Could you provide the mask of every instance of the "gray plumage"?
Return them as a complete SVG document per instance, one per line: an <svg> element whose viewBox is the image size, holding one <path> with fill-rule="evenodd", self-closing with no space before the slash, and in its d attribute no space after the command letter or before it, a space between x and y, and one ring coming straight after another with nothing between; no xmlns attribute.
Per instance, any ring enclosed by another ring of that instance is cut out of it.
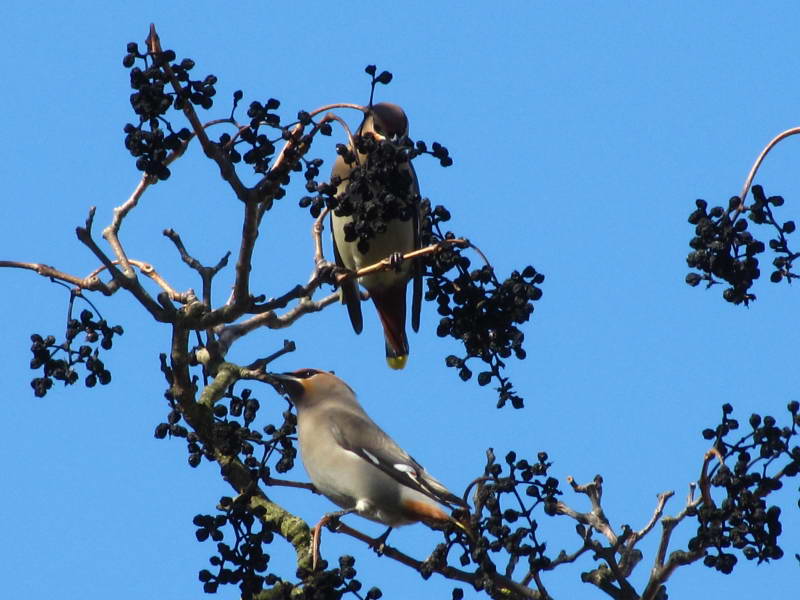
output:
<svg viewBox="0 0 800 600"><path fill-rule="evenodd" d="M358 402L353 391L344 381L329 372L306 369L300 371L272 376L281 381L297 409L299 446L302 460L312 482L319 491L343 509L353 509L363 517L393 527L420 521L432 522L450 520L440 505L465 507L465 503L431 475L376 424L369 417Z"/></svg>

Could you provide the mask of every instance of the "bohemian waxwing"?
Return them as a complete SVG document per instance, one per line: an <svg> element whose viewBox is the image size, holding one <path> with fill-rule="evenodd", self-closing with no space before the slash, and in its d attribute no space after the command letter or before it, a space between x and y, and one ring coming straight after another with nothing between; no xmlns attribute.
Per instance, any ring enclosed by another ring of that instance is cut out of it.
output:
<svg viewBox="0 0 800 600"><path fill-rule="evenodd" d="M417 261L405 261L397 267L364 276L358 282L351 278L342 284L340 292L342 300L346 305L353 329L360 334L363 324L358 286L359 282L366 288L375 305L384 329L387 364L394 369L403 369L407 360L409 349L405 331L407 282L413 277L412 314L412 329L418 331L422 293L421 266ZM331 227L336 264L354 271L396 254L403 254L419 248L419 188L417 178L411 162L407 161L398 167L398 171L404 171L410 178L409 196L415 203L411 218L404 221L396 219L389 222L385 231L369 240L369 251L365 254L358 249L358 240L345 241L344 227L353 221L352 216L337 216L334 211L331 216ZM401 107L388 103L379 103L369 108L357 132L358 135L372 134L378 142L386 140L399 146L408 135L408 120ZM338 155L331 174L341 180L336 194L340 199L346 194L351 172L358 165L365 165L367 155L357 153L357 162L348 165L342 155ZM372 196L378 200L386 190L371 189Z"/></svg>
<svg viewBox="0 0 800 600"><path fill-rule="evenodd" d="M343 380L331 373L313 369L302 369L292 373L270 374L281 383L297 410L297 426L301 458L310 479L319 492L345 510L335 516L354 512L368 519L394 527L421 521L433 525L451 522L464 526L450 517L440 506L468 508L465 502L447 489L389 437L366 413L358 401L354 392Z"/></svg>

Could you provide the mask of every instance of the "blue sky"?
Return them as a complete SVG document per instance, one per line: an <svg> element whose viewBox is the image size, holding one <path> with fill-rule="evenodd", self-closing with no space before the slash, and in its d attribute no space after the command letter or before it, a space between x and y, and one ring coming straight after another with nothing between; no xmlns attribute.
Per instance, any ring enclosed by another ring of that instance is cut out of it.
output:
<svg viewBox="0 0 800 600"><path fill-rule="evenodd" d="M121 64L127 41L142 41L152 20L165 46L197 60L196 72L220 77L214 116L226 115L233 90L244 89L246 100L278 97L284 118L332 102L367 102L366 63L394 72L394 81L377 96L406 107L413 137L446 144L456 164L443 170L433 160L416 162L423 194L451 208L453 230L478 243L502 275L530 263L545 274L544 295L525 331L528 359L510 362L509 372L528 405L524 411L496 410L491 390L463 383L442 362L459 348L435 336L435 307L424 305L421 333L410 336L411 358L402 373L384 367L381 335L371 308L365 308L365 332L356 338L340 306L306 318L289 331L260 331L236 346L229 359L244 363L271 352L290 336L299 348L274 366L284 371L307 366L334 370L355 388L370 414L455 492L480 473L486 447L532 457L545 449L554 461L553 475L585 481L600 472L605 480L605 508L613 524L644 525L660 491L677 491L666 512L677 514L689 482L697 478L706 444L699 431L718 422L721 403L731 402L743 424L752 411L784 417L787 402L797 398L796 289L761 281L750 309L729 306L715 290L690 289L683 282L691 228L685 221L697 197L721 204L738 192L754 157L772 136L797 123L800 59L796 34L800 15L792 2L750 3L509 3L502 9L427 2L331 4L308 2L301 8L242 1L233 10L211 2L118 4L79 2L40 8L18 3L4 8L2 164L5 175L0 258L43 262L80 275L93 270L95 261L73 235L92 204L102 227L139 181L123 143L122 126L132 119L127 74ZM156 354L167 349L169 334L122 294L96 301L103 315L127 328L107 360L115 379L103 389L56 388L44 399L34 399L29 386L29 333L62 333L66 291L28 272L4 271L3 363L7 410L0 429L0 449L5 457L1 565L7 596L86 598L201 597L197 575L213 549L194 540L193 514L211 512L219 496L230 492L211 464L189 469L183 442L153 440L153 429L167 414ZM129 255L152 263L180 289L199 286L160 231L173 226L198 258L209 264L238 245L240 207L196 146L174 166L172 179L150 190L122 229ZM728 578L698 565L679 570L671 582L670 597L783 597L788 584L797 580L800 528L795 481L782 492L785 559L757 568L743 561ZM254 260L254 286L276 296L307 277L312 264L308 214L295 205L303 189L298 184L266 219ZM354 553L362 583L382 586L386 597L448 597L451 584L436 576L429 580L340 536L326 535L323 550L328 557ZM790 139L771 154L756 181L787 198L786 218L796 218L798 141ZM603 597L578 580L589 558L544 580L555 597ZM291 490L275 489L273 496L313 523L332 504ZM421 558L437 538L420 525L394 532L391 543ZM553 550L576 547L572 521L540 518ZM257 389L262 419L274 422L286 404L267 389ZM277 571L289 552L277 541L269 550ZM645 580L655 544L652 539L634 584ZM350 524L378 534L380 528L351 517ZM568 504L585 509L582 499L566 493ZM692 526L682 526L676 540L687 540ZM230 269L216 292L224 297ZM218 597L238 598L232 587Z"/></svg>

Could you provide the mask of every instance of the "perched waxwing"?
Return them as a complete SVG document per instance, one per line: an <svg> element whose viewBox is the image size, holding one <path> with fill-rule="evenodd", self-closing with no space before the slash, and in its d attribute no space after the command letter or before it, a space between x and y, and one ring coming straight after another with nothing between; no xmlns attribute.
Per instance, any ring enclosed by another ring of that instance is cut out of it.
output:
<svg viewBox="0 0 800 600"><path fill-rule="evenodd" d="M337 517L353 512L391 528L420 521L432 525L453 522L466 530L464 525L451 518L440 506L468 508L466 504L432 476L391 438L368 416L358 401L354 392L343 380L331 373L313 369L303 369L292 373L270 374L280 383L297 409L297 426L301 458L311 480L317 490L344 510L333 514Z"/></svg>
<svg viewBox="0 0 800 600"><path fill-rule="evenodd" d="M342 284L340 292L342 300L346 305L353 329L360 334L363 324L360 304L359 283L367 289L379 315L384 331L387 364L394 369L403 369L407 360L409 349L405 328L406 316L406 290L409 279L413 279L412 310L412 329L418 331L422 292L421 267L417 261L403 261L393 268L364 276L358 281L351 279ZM355 271L389 257L407 253L419 247L419 186L413 166L409 160L398 167L398 172L404 171L411 179L409 192L415 203L409 220L394 219L389 222L385 231L370 239L368 252L362 253L358 247L358 241L345 241L345 227L354 220L351 216L337 216L334 211L331 216L331 227L336 265ZM378 142L386 140L399 146L408 136L408 120L402 108L390 103L379 103L369 108L357 132L358 135L372 134ZM357 164L364 164L368 156L356 152L357 163L348 164L339 154L332 170L332 176L340 178L337 195L341 199L346 193L351 173ZM373 197L380 198L383 191L373 187L369 189Z"/></svg>

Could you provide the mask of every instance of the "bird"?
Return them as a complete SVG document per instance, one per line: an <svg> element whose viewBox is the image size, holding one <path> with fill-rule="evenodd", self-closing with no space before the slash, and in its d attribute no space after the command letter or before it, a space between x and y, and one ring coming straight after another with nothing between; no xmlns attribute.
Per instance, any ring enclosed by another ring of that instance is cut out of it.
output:
<svg viewBox="0 0 800 600"><path fill-rule="evenodd" d="M353 221L353 216L337 216L336 211L331 212L331 228L336 266L355 271L389 257L394 263L391 268L362 276L358 282L354 279L345 280L340 287L341 301L346 304L352 327L357 334L362 332L363 322L360 304L359 283L367 289L372 299L384 330L386 362L393 369L404 369L408 358L409 348L406 332L406 293L408 281L413 278L411 322L413 330L418 332L422 293L422 279L421 266L418 261L402 261L401 255L420 248L419 184L413 167L408 160L397 165L395 170L382 180L389 181L394 174L406 175L398 179L408 182L408 198L413 204L410 219L392 219L387 223L385 231L377 234L368 241L369 249L364 253L359 248L359 240L346 241L345 227ZM369 106L357 132L359 136L371 135L379 142L387 141L399 148L408 137L408 118L400 106L386 102ZM350 145L349 150L355 153L356 161L348 164L340 153L332 168L332 179L339 178L336 195L340 202L349 194L360 193L348 188L352 173L361 165L365 165L369 159L365 154L357 153ZM369 194L375 199L382 199L390 191L373 181L369 188Z"/></svg>
<svg viewBox="0 0 800 600"><path fill-rule="evenodd" d="M371 419L360 404L353 389L339 377L327 371L308 368L288 373L270 373L271 377L278 382L297 410L297 427L301 459L315 489L344 510L326 515L327 519L353 513L390 527L383 535L371 541L377 550L385 541L392 528L419 522L440 528L449 522L468 532L466 525L450 516L442 507L468 509L466 502L451 492L404 450ZM324 517L315 529L315 540L322 524L327 521Z"/></svg>

